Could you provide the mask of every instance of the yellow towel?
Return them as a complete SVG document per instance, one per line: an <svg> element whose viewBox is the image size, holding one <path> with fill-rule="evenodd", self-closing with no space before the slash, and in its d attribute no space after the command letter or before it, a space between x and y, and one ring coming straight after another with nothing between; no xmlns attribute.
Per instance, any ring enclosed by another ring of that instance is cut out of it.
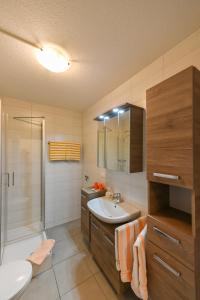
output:
<svg viewBox="0 0 200 300"><path fill-rule="evenodd" d="M146 218L145 216L128 223L120 226L115 229L115 246L116 266L118 271L120 271L121 278L122 282L131 282L132 277L133 261L133 245L137 238L139 234L143 229L146 224Z"/></svg>
<svg viewBox="0 0 200 300"><path fill-rule="evenodd" d="M28 257L27 260L37 265L41 265L42 263L45 259L50 253L50 252L54 246L56 240L50 239L42 242L39 248L34 251L33 254Z"/></svg>
<svg viewBox="0 0 200 300"><path fill-rule="evenodd" d="M136 241L133 246L133 266L132 275L131 286L134 292L137 296L138 297L144 300L147 300L148 298L147 284L146 265L145 245L147 232L147 224L142 231L138 236Z"/></svg>

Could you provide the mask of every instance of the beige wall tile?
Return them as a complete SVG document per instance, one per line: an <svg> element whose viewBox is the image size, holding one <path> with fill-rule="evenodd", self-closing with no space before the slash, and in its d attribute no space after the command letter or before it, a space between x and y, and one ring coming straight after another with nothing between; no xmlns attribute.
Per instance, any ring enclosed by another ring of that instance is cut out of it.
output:
<svg viewBox="0 0 200 300"><path fill-rule="evenodd" d="M118 172L113 172L97 168L96 159L97 139L96 135L97 129L97 122L93 121L96 116L120 104L127 102L146 108L146 89L147 89L189 66L193 65L200 69L200 29L194 33L169 51L146 67L120 86L93 105L83 113L83 142L84 148L83 175L86 174L90 177L88 184L98 180L103 181L115 191L121 192L124 199L133 203L145 212L147 208L147 184L145 171L140 174L125 174ZM146 140L146 131L144 128L144 144ZM146 150L145 148L143 157L145 164ZM176 204L172 201L174 205L179 206ZM145 165L144 170L147 169Z"/></svg>

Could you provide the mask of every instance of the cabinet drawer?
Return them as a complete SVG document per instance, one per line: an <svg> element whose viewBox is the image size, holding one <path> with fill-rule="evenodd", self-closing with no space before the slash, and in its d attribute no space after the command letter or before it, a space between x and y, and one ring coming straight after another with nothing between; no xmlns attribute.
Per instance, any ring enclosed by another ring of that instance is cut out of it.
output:
<svg viewBox="0 0 200 300"><path fill-rule="evenodd" d="M176 300L191 300L195 299L194 284L194 273L190 270L184 266L171 256L152 243L148 241L147 246L147 259L148 281L148 288L150 296L153 300L167 300L171 299Z"/></svg>
<svg viewBox="0 0 200 300"><path fill-rule="evenodd" d="M104 258L101 262L100 266L102 269L105 275L112 286L116 291L118 293L120 293L121 285L123 285L122 281L121 283L120 275L116 268L116 267L111 265L109 260L105 257Z"/></svg>
<svg viewBox="0 0 200 300"><path fill-rule="evenodd" d="M194 241L191 235L186 235L181 232L168 227L164 224L163 224L154 218L150 216L148 216L148 240L152 241L152 242L160 247L176 258L185 265L191 269L195 268L194 267Z"/></svg>
<svg viewBox="0 0 200 300"><path fill-rule="evenodd" d="M115 250L115 246L114 242L107 233L103 232L103 237L102 244L104 248L105 252L104 256L109 266L109 267L114 269L114 271L118 271L116 269Z"/></svg>
<svg viewBox="0 0 200 300"><path fill-rule="evenodd" d="M120 275L116 268L115 253L115 236L114 236L116 225L104 223L98 220L95 216L91 215L90 223L91 235L91 241L90 246L92 254L94 258L98 265L101 269L116 292L120 294L126 290L131 284L125 284L121 282Z"/></svg>

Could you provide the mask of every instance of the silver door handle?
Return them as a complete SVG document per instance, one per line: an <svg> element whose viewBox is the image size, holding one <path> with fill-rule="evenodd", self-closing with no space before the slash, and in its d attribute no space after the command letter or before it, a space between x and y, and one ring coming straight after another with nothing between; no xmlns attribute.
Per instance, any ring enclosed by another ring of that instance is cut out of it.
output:
<svg viewBox="0 0 200 300"><path fill-rule="evenodd" d="M105 240L112 246L114 246L114 244L112 240L106 235L104 235Z"/></svg>
<svg viewBox="0 0 200 300"><path fill-rule="evenodd" d="M91 225L97 230L99 230L99 227L93 222L91 222Z"/></svg>
<svg viewBox="0 0 200 300"><path fill-rule="evenodd" d="M7 186L10 187L10 175L7 171L6 176L7 174Z"/></svg>
<svg viewBox="0 0 200 300"><path fill-rule="evenodd" d="M180 176L168 174L166 174L154 172L153 175L154 177L167 178L165 179L179 180L180 178Z"/></svg>
<svg viewBox="0 0 200 300"><path fill-rule="evenodd" d="M181 275L181 273L177 271L169 265L157 255L155 254L154 253L153 257L157 262L170 272L175 276L178 277L182 276Z"/></svg>
<svg viewBox="0 0 200 300"><path fill-rule="evenodd" d="M14 187L15 183L15 174L13 170L12 177L12 184Z"/></svg>
<svg viewBox="0 0 200 300"><path fill-rule="evenodd" d="M154 232L155 232L159 235L173 242L174 243L178 244L176 245L181 244L180 240L177 239L162 231L158 228L155 226L153 228Z"/></svg>

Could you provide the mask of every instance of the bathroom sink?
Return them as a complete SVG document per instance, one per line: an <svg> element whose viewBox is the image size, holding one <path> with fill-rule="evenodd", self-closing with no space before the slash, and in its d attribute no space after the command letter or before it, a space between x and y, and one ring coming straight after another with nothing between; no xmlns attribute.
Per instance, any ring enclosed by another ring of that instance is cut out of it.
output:
<svg viewBox="0 0 200 300"><path fill-rule="evenodd" d="M111 199L104 197L100 197L91 200L87 202L87 205L91 213L93 214L99 219L104 222L109 223L122 223L131 220L135 219L140 216L140 211L128 202L121 202L118 204L114 204L114 203Z"/></svg>

